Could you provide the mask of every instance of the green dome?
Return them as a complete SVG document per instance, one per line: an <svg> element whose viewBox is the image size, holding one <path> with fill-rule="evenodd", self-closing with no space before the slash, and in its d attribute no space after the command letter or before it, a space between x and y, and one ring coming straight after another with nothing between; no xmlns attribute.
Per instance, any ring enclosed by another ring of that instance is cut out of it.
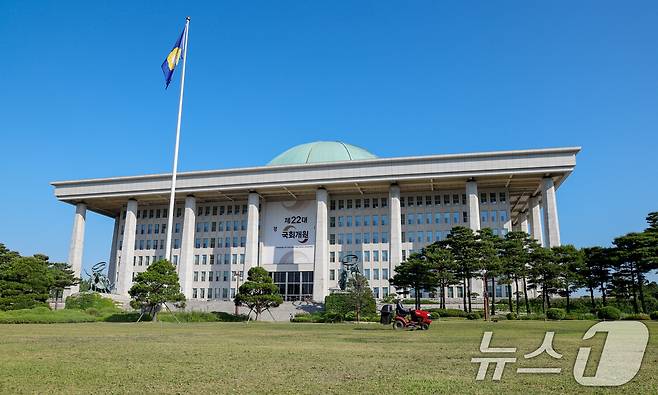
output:
<svg viewBox="0 0 658 395"><path fill-rule="evenodd" d="M291 148L271 160L267 165L285 165L315 163L343 161L355 160L372 159L377 157L363 148L337 141L318 141L316 142L302 144Z"/></svg>

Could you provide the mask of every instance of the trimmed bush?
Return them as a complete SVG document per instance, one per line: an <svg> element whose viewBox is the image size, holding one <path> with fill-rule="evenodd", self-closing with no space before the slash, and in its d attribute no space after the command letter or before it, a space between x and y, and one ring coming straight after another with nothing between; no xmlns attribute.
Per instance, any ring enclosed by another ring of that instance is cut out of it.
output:
<svg viewBox="0 0 658 395"><path fill-rule="evenodd" d="M480 313L476 312L471 312L466 315L466 318L469 320L477 320L481 318L481 317Z"/></svg>
<svg viewBox="0 0 658 395"><path fill-rule="evenodd" d="M647 314L640 313L638 314L633 314L625 315L623 318L623 320L649 320L651 319L649 315Z"/></svg>
<svg viewBox="0 0 658 395"><path fill-rule="evenodd" d="M653 320L658 320L658 311L654 311L650 313L650 318Z"/></svg>
<svg viewBox="0 0 658 395"><path fill-rule="evenodd" d="M509 312L511 313L507 313L505 317L506 317L507 320L514 320L518 319L517 314L513 312Z"/></svg>
<svg viewBox="0 0 658 395"><path fill-rule="evenodd" d="M67 297L65 303L65 309L86 310L92 308L99 312L106 314L114 312L120 312L121 310L112 299L102 297L99 293L93 292L87 292Z"/></svg>
<svg viewBox="0 0 658 395"><path fill-rule="evenodd" d="M46 307L37 307L32 309L26 309L6 311L0 311L0 324L23 324L36 323L40 324L59 323L70 323L93 322L99 319L79 310L59 310L53 311Z"/></svg>
<svg viewBox="0 0 658 395"><path fill-rule="evenodd" d="M438 316L443 317L457 317L466 318L466 317L468 313L462 310L458 309L449 309L431 308L425 310L433 314L438 314Z"/></svg>
<svg viewBox="0 0 658 395"><path fill-rule="evenodd" d="M565 318L566 314L565 310L558 308L551 308L546 311L546 317L551 320L561 320Z"/></svg>
<svg viewBox="0 0 658 395"><path fill-rule="evenodd" d="M328 295L325 299L325 311L335 313L340 315L343 317L347 314L354 311L355 309L349 299L349 295L345 293L336 293ZM367 316L377 314L375 302L374 298L371 298L368 304L361 306L361 316Z"/></svg>
<svg viewBox="0 0 658 395"><path fill-rule="evenodd" d="M621 314L620 310L614 307L610 306L606 306L599 309L597 313L598 318L604 320L618 320L621 318Z"/></svg>

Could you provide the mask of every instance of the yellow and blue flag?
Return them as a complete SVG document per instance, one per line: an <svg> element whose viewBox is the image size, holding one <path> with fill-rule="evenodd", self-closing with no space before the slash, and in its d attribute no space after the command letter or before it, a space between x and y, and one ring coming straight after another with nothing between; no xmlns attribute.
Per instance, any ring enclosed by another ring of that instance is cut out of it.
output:
<svg viewBox="0 0 658 395"><path fill-rule="evenodd" d="M167 56L161 67L163 71L166 85L165 88L166 90L171 81L175 68L178 64L181 58L184 56L185 50L186 37L185 36L187 32L187 26L186 26L178 39L175 44L173 48Z"/></svg>

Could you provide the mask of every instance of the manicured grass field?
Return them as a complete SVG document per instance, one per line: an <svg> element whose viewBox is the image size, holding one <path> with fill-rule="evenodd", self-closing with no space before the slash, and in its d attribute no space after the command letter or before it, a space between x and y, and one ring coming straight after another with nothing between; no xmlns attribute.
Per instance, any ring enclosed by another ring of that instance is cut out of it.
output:
<svg viewBox="0 0 658 395"><path fill-rule="evenodd" d="M547 322L539 321L504 321L493 323L459 320L443 320L434 323L429 331L400 332L375 324L203 323L198 324L152 323L132 324L100 323L35 325L0 325L0 393L250 393L475 393L598 393L612 391L579 386L572 377L572 368L579 346L593 346L592 357L596 363L604 340L604 334L586 342L579 339L594 322L578 321ZM471 357L484 356L478 349L484 330L493 330L492 347L517 347L517 363L506 368L501 381L491 382L491 367L486 381L474 381L478 366L470 362ZM614 392L641 394L658 392L658 322L645 322L650 330L650 341L640 373L628 384L615 388ZM522 355L538 348L547 330L555 331L554 349L565 356L560 361L545 355L526 361ZM517 374L515 370L519 367L562 367L562 374Z"/></svg>

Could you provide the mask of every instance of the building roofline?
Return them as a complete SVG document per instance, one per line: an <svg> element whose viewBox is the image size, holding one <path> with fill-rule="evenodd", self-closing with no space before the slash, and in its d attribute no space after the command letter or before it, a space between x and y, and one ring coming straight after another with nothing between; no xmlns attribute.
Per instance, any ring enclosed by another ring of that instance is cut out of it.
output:
<svg viewBox="0 0 658 395"><path fill-rule="evenodd" d="M430 155L383 158L316 163L279 165L266 165L250 167L194 171L179 172L177 176L210 175L261 172L274 172L278 170L311 169L321 167L341 167L346 165L375 164L389 163L393 164L408 161L430 161L445 160L474 159L487 157L492 158L503 156L527 156L565 153L578 154L581 150L581 146L573 146L569 147L562 147L535 149L497 151ZM171 177L171 173L157 173L153 174L72 180L54 181L49 184L56 187L81 183L100 183L116 181L127 181L158 178Z"/></svg>

